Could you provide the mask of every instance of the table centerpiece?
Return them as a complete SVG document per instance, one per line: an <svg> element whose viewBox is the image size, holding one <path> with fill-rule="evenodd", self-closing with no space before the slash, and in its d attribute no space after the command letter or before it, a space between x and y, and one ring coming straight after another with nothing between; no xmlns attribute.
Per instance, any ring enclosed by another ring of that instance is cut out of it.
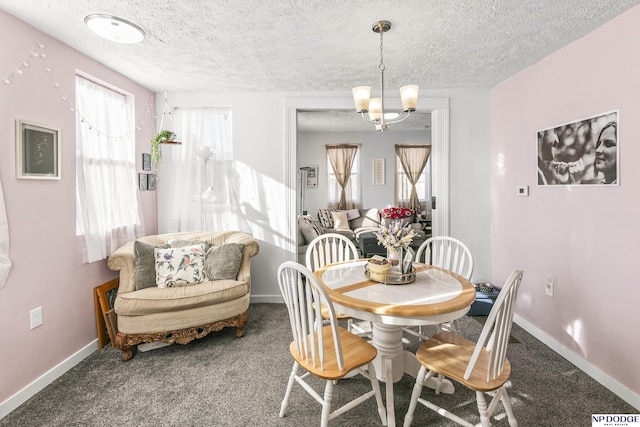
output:
<svg viewBox="0 0 640 427"><path fill-rule="evenodd" d="M411 263L404 263L404 250L411 250L410 246L416 233L411 224L404 226L402 221L393 221L387 226L382 225L379 231L374 232L379 244L383 246L387 249L387 258L390 264L389 274L401 275L406 273L412 268Z"/></svg>

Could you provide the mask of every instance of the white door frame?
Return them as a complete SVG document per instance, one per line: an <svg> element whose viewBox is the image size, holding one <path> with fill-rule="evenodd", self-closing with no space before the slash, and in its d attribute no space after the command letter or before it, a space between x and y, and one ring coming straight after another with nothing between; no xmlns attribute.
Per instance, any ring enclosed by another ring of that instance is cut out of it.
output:
<svg viewBox="0 0 640 427"><path fill-rule="evenodd" d="M437 199L436 209L432 213L432 232L434 236L449 235L449 103L449 98L418 98L419 111L431 112L431 127L432 137L431 166L432 193ZM352 97L335 97L319 98L309 97L285 97L285 136L286 140L285 149L287 175L285 184L287 189L286 205L288 214L287 219L288 237L290 259L297 259L296 237L297 233L297 163L297 110L354 110Z"/></svg>

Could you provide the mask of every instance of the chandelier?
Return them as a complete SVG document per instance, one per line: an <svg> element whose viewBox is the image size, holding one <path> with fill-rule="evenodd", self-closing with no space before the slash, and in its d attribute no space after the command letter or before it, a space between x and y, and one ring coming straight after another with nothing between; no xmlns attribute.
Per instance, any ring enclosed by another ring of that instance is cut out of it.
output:
<svg viewBox="0 0 640 427"><path fill-rule="evenodd" d="M391 22L382 20L375 23L372 28L373 31L380 34L380 62L378 68L380 72L380 98L371 98L371 86L359 86L352 89L353 97L357 112L361 114L364 120L369 122L375 124L377 131L383 131L388 130L390 124L398 123L408 118L412 112L416 109L418 93L418 85L408 85L400 87L400 91L403 113L389 113L385 112L384 92L384 76L385 66L383 60L383 34L391 28ZM364 115L368 112L368 117Z"/></svg>

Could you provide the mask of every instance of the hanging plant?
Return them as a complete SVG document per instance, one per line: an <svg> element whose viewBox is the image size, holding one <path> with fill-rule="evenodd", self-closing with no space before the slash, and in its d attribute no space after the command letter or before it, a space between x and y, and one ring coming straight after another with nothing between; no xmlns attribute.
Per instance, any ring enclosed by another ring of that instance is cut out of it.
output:
<svg viewBox="0 0 640 427"><path fill-rule="evenodd" d="M162 130L156 134L151 141L151 158L152 162L158 165L162 158L162 153L161 149L160 144L173 141L176 135L172 131L166 130Z"/></svg>

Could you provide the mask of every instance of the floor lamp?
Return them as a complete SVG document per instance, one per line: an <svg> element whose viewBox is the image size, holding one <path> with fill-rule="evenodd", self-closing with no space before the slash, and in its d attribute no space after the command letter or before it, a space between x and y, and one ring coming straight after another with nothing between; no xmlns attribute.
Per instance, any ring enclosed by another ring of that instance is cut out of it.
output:
<svg viewBox="0 0 640 427"><path fill-rule="evenodd" d="M300 170L300 211L301 215L306 215L306 211L304 210L305 194L305 190L308 173L313 168L309 167L301 167Z"/></svg>
<svg viewBox="0 0 640 427"><path fill-rule="evenodd" d="M200 158L204 159L204 179L203 186L207 186L207 165L209 160L213 157L215 153L215 149L212 147L197 145L196 148L196 152ZM208 186L202 194L201 198L203 206L203 230L207 230L207 204L215 199L215 194L212 186Z"/></svg>

